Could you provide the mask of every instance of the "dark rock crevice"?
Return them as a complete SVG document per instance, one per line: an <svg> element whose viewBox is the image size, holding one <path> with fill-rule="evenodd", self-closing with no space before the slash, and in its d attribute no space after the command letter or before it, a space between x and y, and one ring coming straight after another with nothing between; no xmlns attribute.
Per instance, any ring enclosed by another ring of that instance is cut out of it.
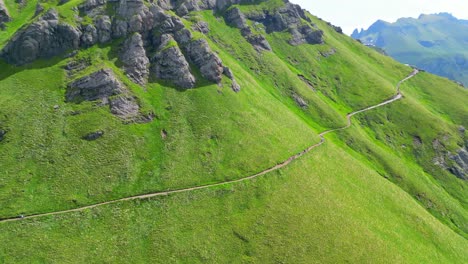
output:
<svg viewBox="0 0 468 264"><path fill-rule="evenodd" d="M5 26L4 24L12 20L11 19L8 9L7 10L5 3L4 5L4 0L0 0L0 30L3 30Z"/></svg>

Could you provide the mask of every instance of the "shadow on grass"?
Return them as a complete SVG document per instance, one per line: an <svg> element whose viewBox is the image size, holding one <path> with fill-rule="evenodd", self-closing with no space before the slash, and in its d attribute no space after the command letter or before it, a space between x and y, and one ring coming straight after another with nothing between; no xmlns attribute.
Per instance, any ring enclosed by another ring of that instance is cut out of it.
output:
<svg viewBox="0 0 468 264"><path fill-rule="evenodd" d="M22 66L17 66L7 63L4 59L0 59L0 81L1 81L9 77L25 70L38 69L46 68L51 67L55 65L64 60L64 58L60 56L57 56L50 59L40 59L32 63L27 64Z"/></svg>

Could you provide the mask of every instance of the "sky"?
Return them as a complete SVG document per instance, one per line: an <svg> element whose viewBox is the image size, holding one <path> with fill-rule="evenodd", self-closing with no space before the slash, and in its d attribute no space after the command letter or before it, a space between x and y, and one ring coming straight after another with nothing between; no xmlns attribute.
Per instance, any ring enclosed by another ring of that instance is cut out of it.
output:
<svg viewBox="0 0 468 264"><path fill-rule="evenodd" d="M314 15L343 28L345 34L351 34L355 28L362 28L366 29L372 24L379 19L389 22L395 22L398 18L405 17L412 17L416 18L421 14L428 14L444 12L450 13L460 19L468 19L468 0L394 0L390 1L380 0L309 0L290 0L290 2L298 4L303 8L307 10Z"/></svg>

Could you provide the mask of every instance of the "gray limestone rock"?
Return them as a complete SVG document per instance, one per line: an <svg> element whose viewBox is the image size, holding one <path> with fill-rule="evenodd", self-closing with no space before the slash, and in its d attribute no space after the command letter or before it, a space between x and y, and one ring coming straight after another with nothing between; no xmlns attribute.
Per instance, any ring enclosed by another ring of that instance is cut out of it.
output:
<svg viewBox="0 0 468 264"><path fill-rule="evenodd" d="M306 43L313 44L322 44L323 42L323 31L317 29L313 29L313 28L307 25L304 25L298 28L290 28L289 30L292 36L292 37L289 42L292 45L298 45Z"/></svg>
<svg viewBox="0 0 468 264"><path fill-rule="evenodd" d="M190 71L190 67L184 55L171 35L166 34L161 37L161 43L156 54L152 59L151 73L156 79L167 80L179 87L185 89L189 89L194 87L196 82L195 78Z"/></svg>
<svg viewBox="0 0 468 264"><path fill-rule="evenodd" d="M107 1L105 0L86 0L86 1L79 5L78 7L79 11L91 17L95 16L95 15L103 9L107 3Z"/></svg>
<svg viewBox="0 0 468 264"><path fill-rule="evenodd" d="M225 16L224 16L226 21L228 24L240 29L242 29L248 26L247 23L246 17L245 16L239 8L235 7L226 11Z"/></svg>
<svg viewBox="0 0 468 264"><path fill-rule="evenodd" d="M292 96L294 100L297 104L298 105L302 108L306 108L308 107L308 103L300 96L298 94L294 93Z"/></svg>
<svg viewBox="0 0 468 264"><path fill-rule="evenodd" d="M139 111L139 106L135 99L133 97L125 95L119 95L114 97L110 98L110 110L112 114L121 118L122 119L129 121L134 120L138 118L140 114Z"/></svg>
<svg viewBox="0 0 468 264"><path fill-rule="evenodd" d="M209 27L208 23L207 23L203 21L200 21L196 23L192 26L192 29L202 33L204 34L208 34L209 32Z"/></svg>
<svg viewBox="0 0 468 264"><path fill-rule="evenodd" d="M44 6L40 3L37 3L36 6L35 12L34 16L38 16L40 14L45 10Z"/></svg>
<svg viewBox="0 0 468 264"><path fill-rule="evenodd" d="M180 30L174 34L174 37L179 44L181 45L185 45L189 43L192 39L192 34L190 31L190 30L184 28Z"/></svg>
<svg viewBox="0 0 468 264"><path fill-rule="evenodd" d="M238 92L242 89L235 79L233 72L231 71L229 67L224 67L223 72L224 75L230 79L231 79L231 87L233 91Z"/></svg>
<svg viewBox="0 0 468 264"><path fill-rule="evenodd" d="M94 25L90 24L89 24L82 28L83 35L82 33L81 38L81 46L88 47L94 45L98 40L98 32Z"/></svg>
<svg viewBox="0 0 468 264"><path fill-rule="evenodd" d="M245 36L246 40L258 51L263 51L263 50L267 51L271 51L272 49L269 43L265 37L265 36L258 34L249 34Z"/></svg>
<svg viewBox="0 0 468 264"><path fill-rule="evenodd" d="M83 136L82 139L89 141L93 141L98 139L102 137L104 134L104 132L102 131L95 131L97 132L93 132L86 134L88 135Z"/></svg>
<svg viewBox="0 0 468 264"><path fill-rule="evenodd" d="M220 83L224 69L221 59L213 52L209 46L208 42L204 39L198 39L192 41L185 46L185 50L188 55L191 62L200 69L201 75L208 80L216 83Z"/></svg>
<svg viewBox="0 0 468 264"><path fill-rule="evenodd" d="M450 156L450 159L454 162L450 168L449 169L450 173L451 172L457 177L464 180L468 180L468 149L465 147L461 149L455 154Z"/></svg>
<svg viewBox="0 0 468 264"><path fill-rule="evenodd" d="M240 92L241 88L240 86L234 78L232 81L231 88L233 91L237 93L238 92Z"/></svg>
<svg viewBox="0 0 468 264"><path fill-rule="evenodd" d="M3 0L0 0L0 28L1 30L4 26L4 23L9 22L11 19L10 15L7 8L6 7Z"/></svg>
<svg viewBox="0 0 468 264"><path fill-rule="evenodd" d="M95 23L97 31L98 38L98 42L101 43L105 43L111 40L112 32L112 24L110 19L108 16L104 15L105 16L100 16L96 18Z"/></svg>
<svg viewBox="0 0 468 264"><path fill-rule="evenodd" d="M63 23L59 23L58 18L58 13L53 9L51 9L40 19L17 33L12 39L4 48L1 53L2 57L5 58L7 62L17 65L22 65L33 61L39 58L49 58L64 53L69 50L79 49L81 32L76 28L70 25Z"/></svg>
<svg viewBox="0 0 468 264"><path fill-rule="evenodd" d="M120 59L124 65L124 70L127 76L134 82L141 85L146 85L149 73L149 60L146 55L143 42L142 37L139 33L134 33L131 37L126 40L120 53Z"/></svg>
<svg viewBox="0 0 468 264"><path fill-rule="evenodd" d="M224 67L223 70L223 74L228 77L228 78L232 80L234 79L234 75L230 68L228 67Z"/></svg>
<svg viewBox="0 0 468 264"><path fill-rule="evenodd" d="M102 69L84 77L78 79L70 83L67 88L66 95L66 100L69 102L73 101L78 103L84 101L106 100L110 97L116 95L124 93L125 89L123 85L115 76L111 69Z"/></svg>

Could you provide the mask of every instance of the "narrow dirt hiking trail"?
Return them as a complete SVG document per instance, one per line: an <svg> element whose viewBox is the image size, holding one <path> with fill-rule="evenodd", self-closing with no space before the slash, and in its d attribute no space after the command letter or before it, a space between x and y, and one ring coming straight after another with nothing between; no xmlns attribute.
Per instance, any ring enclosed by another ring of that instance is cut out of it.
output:
<svg viewBox="0 0 468 264"><path fill-rule="evenodd" d="M299 158L325 143L325 135L349 128L352 124L352 117L357 114L381 107L394 102L402 98L400 87L402 83L418 74L419 70L415 69L409 76L399 82L396 87L397 94L391 98L379 104L368 107L364 109L353 112L347 115L347 125L341 128L334 129L325 131L319 134L320 142L311 146L303 151L289 158L285 161L270 168L253 175L240 179L217 183L181 189L164 191L147 194L132 196L95 204L72 209L65 210L46 213L42 213L9 218L0 219L0 223L10 222L49 216L81 211L94 208L100 206L112 204L127 201L150 198L198 190L221 186L237 183L250 180L285 167L295 160Z"/></svg>

